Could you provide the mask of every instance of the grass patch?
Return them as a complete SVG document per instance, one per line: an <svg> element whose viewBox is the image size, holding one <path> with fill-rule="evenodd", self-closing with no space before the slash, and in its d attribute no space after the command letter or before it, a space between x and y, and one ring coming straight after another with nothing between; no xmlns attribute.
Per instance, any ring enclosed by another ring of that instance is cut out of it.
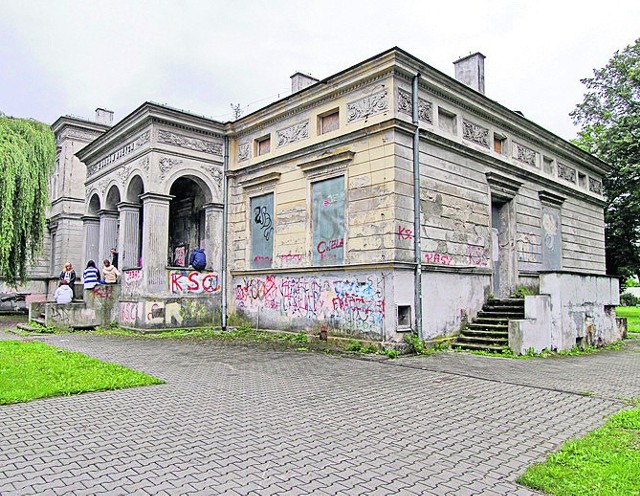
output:
<svg viewBox="0 0 640 496"><path fill-rule="evenodd" d="M640 333L640 307L634 307L628 306L626 307L620 306L616 308L616 315L619 317L626 317L628 326L628 332L633 333Z"/></svg>
<svg viewBox="0 0 640 496"><path fill-rule="evenodd" d="M617 413L601 428L580 439L567 442L558 453L551 455L547 461L529 468L516 482L555 496L573 496L590 494L605 495L627 495L640 494L640 408Z"/></svg>
<svg viewBox="0 0 640 496"><path fill-rule="evenodd" d="M517 359L547 358L551 358L571 356L580 356L589 355L609 350L620 350L624 345L624 341L618 341L599 347L595 346L575 346L569 350L557 351L553 351L545 349L539 352L534 352L532 348L525 355L515 355L510 348L505 348L499 352L476 350L471 350L453 349L457 352L473 354L483 356L499 357Z"/></svg>
<svg viewBox="0 0 640 496"><path fill-rule="evenodd" d="M116 364L104 362L80 353L68 351L39 342L25 342L10 340L0 342L0 405L30 401L39 398L76 394L86 392L111 390L143 385L160 384L164 381L143 373Z"/></svg>

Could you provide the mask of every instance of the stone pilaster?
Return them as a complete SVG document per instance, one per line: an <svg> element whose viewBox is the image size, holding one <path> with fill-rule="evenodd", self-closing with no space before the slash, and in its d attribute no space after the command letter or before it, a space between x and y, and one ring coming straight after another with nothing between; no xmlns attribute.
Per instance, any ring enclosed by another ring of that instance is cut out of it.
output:
<svg viewBox="0 0 640 496"><path fill-rule="evenodd" d="M219 273L222 273L222 247L223 225L223 205L210 203L204 205L205 213L205 250L207 257L207 267Z"/></svg>
<svg viewBox="0 0 640 496"><path fill-rule="evenodd" d="M90 260L94 260L99 268L101 263L100 256L100 236L101 232L100 225L100 218L97 216L83 216L82 218L84 234L84 247L83 251L85 259L83 266Z"/></svg>
<svg viewBox="0 0 640 496"><path fill-rule="evenodd" d="M142 235L142 262L143 286L148 293L166 293L168 284L167 279L168 233L170 202L174 196L151 193L146 193L140 196L143 203L143 213L144 223Z"/></svg>
<svg viewBox="0 0 640 496"><path fill-rule="evenodd" d="M138 267L140 263L140 217L141 205L137 203L122 202L118 204L120 216L120 225L118 245L120 249L119 260L121 270L129 268Z"/></svg>

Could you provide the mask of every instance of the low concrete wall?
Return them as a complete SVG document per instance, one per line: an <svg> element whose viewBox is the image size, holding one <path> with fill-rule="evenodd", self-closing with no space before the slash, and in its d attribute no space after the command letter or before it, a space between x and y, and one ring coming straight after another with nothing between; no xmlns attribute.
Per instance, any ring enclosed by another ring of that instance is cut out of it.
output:
<svg viewBox="0 0 640 496"><path fill-rule="evenodd" d="M101 318L94 308L89 308L82 302L74 302L66 304L59 304L52 302L34 302L30 304L29 316L30 320L43 319L45 326L68 330L73 328L97 326L102 324Z"/></svg>
<svg viewBox="0 0 640 496"><path fill-rule="evenodd" d="M423 335L426 340L460 333L461 326L465 324L480 311L491 290L491 277L487 274L440 272L423 272L422 288Z"/></svg>
<svg viewBox="0 0 640 496"><path fill-rule="evenodd" d="M531 350L538 353L545 349L552 349L551 330L551 297L548 295L537 295L535 296L525 296L525 320L513 320L509 322L509 346L513 353L522 355Z"/></svg>
<svg viewBox="0 0 640 496"><path fill-rule="evenodd" d="M559 350L567 350L576 345L605 345L622 339L622 333L616 322L615 306L619 304L619 284L617 279L605 276L553 272L555 273L542 273L540 277L540 293L551 296L551 348Z"/></svg>

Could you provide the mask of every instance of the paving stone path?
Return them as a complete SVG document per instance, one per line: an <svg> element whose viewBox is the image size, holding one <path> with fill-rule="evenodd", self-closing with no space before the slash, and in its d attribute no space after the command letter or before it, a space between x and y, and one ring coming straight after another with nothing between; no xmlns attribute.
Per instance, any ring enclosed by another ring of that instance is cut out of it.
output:
<svg viewBox="0 0 640 496"><path fill-rule="evenodd" d="M602 425L605 417L624 407L623 398L640 396L640 339L626 345L624 350L579 357L520 361L447 352L432 356L371 361L304 352L271 350L206 340L166 339L70 334L39 338L51 344L138 369L166 380L164 385L41 400L0 407L0 495L192 494L259 495L283 494L408 495L535 495L514 481L531 464L542 460L568 438L579 436ZM12 335L0 333L0 339L16 339Z"/></svg>

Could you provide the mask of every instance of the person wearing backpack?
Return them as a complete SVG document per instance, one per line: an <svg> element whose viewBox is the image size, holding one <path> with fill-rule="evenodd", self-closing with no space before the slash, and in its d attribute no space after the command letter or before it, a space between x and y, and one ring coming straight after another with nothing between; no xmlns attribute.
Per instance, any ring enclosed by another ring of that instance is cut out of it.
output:
<svg viewBox="0 0 640 496"><path fill-rule="evenodd" d="M206 255L203 248L196 248L191 254L189 262L192 268L199 271L205 270L206 265Z"/></svg>

